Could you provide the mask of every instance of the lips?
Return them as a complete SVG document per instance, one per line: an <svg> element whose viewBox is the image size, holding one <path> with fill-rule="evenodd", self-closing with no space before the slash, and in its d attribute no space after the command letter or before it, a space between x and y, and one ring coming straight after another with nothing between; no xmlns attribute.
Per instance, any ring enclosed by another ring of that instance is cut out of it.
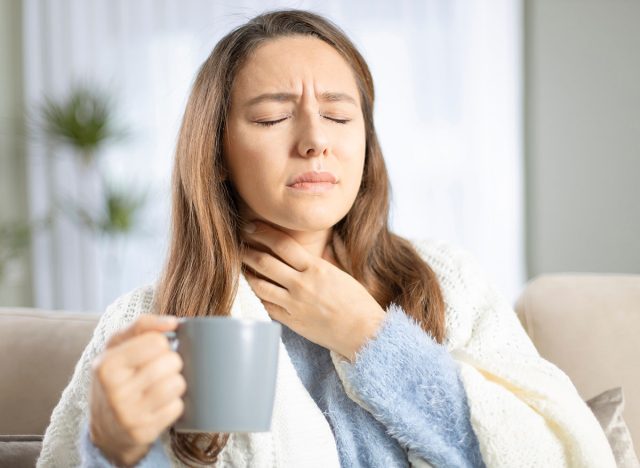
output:
<svg viewBox="0 0 640 468"><path fill-rule="evenodd" d="M287 185L292 186L299 183L331 183L335 184L337 182L337 178L330 172L308 172L298 175Z"/></svg>

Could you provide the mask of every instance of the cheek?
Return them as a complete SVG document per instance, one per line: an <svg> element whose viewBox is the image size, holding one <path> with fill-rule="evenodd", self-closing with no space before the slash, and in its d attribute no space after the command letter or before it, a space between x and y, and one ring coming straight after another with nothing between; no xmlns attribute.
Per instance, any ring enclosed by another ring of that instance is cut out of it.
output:
<svg viewBox="0 0 640 468"><path fill-rule="evenodd" d="M364 133L364 128L360 133L354 132L341 140L340 146L337 152L340 156L340 161L343 171L344 177L349 179L349 185L355 185L356 191L359 186L363 171L365 158L366 144Z"/></svg>
<svg viewBox="0 0 640 468"><path fill-rule="evenodd" d="M277 161L273 156L277 155L278 141L262 137L259 132L242 125L237 125L231 128L229 142L225 147L226 153L226 160L231 173L232 182L240 190L248 188L257 184L265 184L266 180L271 180L273 174L277 172Z"/></svg>
<svg viewBox="0 0 640 468"><path fill-rule="evenodd" d="M299 167L300 163L292 164L283 148L288 148L291 144L286 134L278 132L262 132L244 125L235 125L230 134L230 144L226 146L227 161L232 182L243 199L251 205L258 206L274 202L273 197L279 198L282 186L291 174L292 166ZM356 196L361 181L366 147L364 123L360 121L360 127L356 129L351 128L346 131L335 129L336 133L328 137L332 140L332 152L338 163L337 169L342 176L344 183L343 195L348 199ZM336 160L325 162L326 167L335 166Z"/></svg>

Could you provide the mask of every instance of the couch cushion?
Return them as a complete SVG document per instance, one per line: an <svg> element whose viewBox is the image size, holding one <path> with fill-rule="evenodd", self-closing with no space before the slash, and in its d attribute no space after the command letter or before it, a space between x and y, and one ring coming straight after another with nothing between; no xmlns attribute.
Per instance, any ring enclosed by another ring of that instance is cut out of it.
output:
<svg viewBox="0 0 640 468"><path fill-rule="evenodd" d="M51 413L71 377L76 363L91 337L100 315L96 313L78 313L29 309L15 309L0 308L0 353L3 357L0 361L0 396L0 434L6 435L33 434L43 434L49 422Z"/></svg>
<svg viewBox="0 0 640 468"><path fill-rule="evenodd" d="M518 300L516 310L521 322L542 356L559 367L570 377L583 399L588 399L614 387L622 387L627 398L624 416L634 441L640 440L640 359L640 348L637 335L640 328L640 275L549 274L540 276L530 282Z"/></svg>
<svg viewBox="0 0 640 468"><path fill-rule="evenodd" d="M0 435L0 466L4 467L19 468L33 468L36 464L37 459L41 450L43 436L39 435L20 435L6 436Z"/></svg>

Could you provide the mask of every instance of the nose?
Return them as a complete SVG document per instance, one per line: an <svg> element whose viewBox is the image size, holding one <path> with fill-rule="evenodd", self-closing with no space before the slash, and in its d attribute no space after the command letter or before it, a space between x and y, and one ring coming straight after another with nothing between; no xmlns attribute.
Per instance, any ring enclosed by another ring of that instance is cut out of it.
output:
<svg viewBox="0 0 640 468"><path fill-rule="evenodd" d="M298 151L301 156L309 158L323 155L327 157L330 146L328 135L323 127L321 119L324 118L317 112L310 111L304 113L304 115L300 120L300 135L298 143Z"/></svg>

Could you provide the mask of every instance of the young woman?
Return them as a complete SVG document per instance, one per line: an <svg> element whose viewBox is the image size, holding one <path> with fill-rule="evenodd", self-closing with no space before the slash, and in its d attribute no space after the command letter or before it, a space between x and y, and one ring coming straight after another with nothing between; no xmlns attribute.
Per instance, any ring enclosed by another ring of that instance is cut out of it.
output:
<svg viewBox="0 0 640 468"><path fill-rule="evenodd" d="M163 466L200 465L265 467L522 466L615 466L605 435L566 375L540 357L510 308L467 253L441 241L410 242L388 231L389 181L373 123L374 87L367 64L343 32L325 18L294 9L262 14L224 36L200 69L189 98L178 141L173 182L173 228L167 266L160 281L119 298L103 316L51 418L38 466ZM182 363L161 332L176 329L175 317L210 315L252 316L280 321L283 331L272 429L269 433L177 434L171 427L182 412L185 383L180 374Z"/></svg>

